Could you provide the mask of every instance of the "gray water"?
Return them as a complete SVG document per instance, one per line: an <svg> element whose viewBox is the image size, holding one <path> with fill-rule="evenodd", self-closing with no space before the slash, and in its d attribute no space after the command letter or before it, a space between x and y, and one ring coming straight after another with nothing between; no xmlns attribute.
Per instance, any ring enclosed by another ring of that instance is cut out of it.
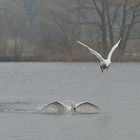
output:
<svg viewBox="0 0 140 140"><path fill-rule="evenodd" d="M140 63L113 63L108 72L101 73L98 67L98 63L0 63L0 140L76 140L139 140L140 138L140 91ZM34 113L34 110L54 100L60 101L64 103L68 101L74 101L78 102L85 101L89 101L96 104L101 110L100 114L83 115L77 114L53 115Z"/></svg>

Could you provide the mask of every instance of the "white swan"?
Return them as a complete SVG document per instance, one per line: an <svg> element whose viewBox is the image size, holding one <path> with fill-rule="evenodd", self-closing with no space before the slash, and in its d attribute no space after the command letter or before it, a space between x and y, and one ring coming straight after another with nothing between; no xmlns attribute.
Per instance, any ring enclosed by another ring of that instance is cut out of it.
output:
<svg viewBox="0 0 140 140"><path fill-rule="evenodd" d="M87 113L85 114L94 113L99 113L99 108L95 105L93 103L87 102L81 102L77 104L76 105L73 101L70 106L67 106L62 103L58 101L54 101L46 105L41 108L40 109L41 113L57 114L59 113L60 114L68 112L72 112L77 113L75 112L80 113Z"/></svg>
<svg viewBox="0 0 140 140"><path fill-rule="evenodd" d="M121 38L112 48L108 55L107 59L105 59L97 52L86 45L79 41L76 42L78 43L87 48L88 48L89 51L93 54L99 59L101 63L100 67L102 72L103 72L103 70L107 68L107 71L109 66L110 66L111 62L111 58L113 53L118 46L121 40Z"/></svg>

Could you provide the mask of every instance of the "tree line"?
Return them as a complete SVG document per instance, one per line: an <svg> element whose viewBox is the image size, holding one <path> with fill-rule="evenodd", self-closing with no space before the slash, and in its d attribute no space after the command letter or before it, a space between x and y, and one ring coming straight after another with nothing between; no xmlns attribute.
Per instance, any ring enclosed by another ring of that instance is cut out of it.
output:
<svg viewBox="0 0 140 140"><path fill-rule="evenodd" d="M53 0L55 1L47 0L0 0L0 61L69 61L96 60L96 58L90 55L84 48L80 48L78 44L76 44L76 40L79 40L88 45L92 47L99 52L105 57L107 56L108 52L111 48L118 40L120 38L122 38L122 41L115 56L124 56L128 44L132 41L139 40L140 34L139 26L140 24L140 4L139 0L122 0L118 1L114 0L66 0Z"/></svg>

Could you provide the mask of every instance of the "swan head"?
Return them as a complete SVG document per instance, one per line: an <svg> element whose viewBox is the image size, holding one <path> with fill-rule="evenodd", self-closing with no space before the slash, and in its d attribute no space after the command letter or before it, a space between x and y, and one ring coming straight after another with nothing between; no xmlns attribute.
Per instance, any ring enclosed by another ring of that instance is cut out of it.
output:
<svg viewBox="0 0 140 140"><path fill-rule="evenodd" d="M71 112L75 112L76 111L76 107L74 102L72 102L71 105Z"/></svg>

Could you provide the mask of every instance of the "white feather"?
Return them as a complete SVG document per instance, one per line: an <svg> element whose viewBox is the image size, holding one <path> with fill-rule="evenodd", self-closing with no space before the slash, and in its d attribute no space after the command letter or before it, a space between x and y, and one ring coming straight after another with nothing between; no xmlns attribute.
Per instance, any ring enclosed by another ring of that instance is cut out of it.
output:
<svg viewBox="0 0 140 140"><path fill-rule="evenodd" d="M111 58L113 53L117 47L118 47L121 40L121 38L112 48L108 55L107 60L108 58L111 62Z"/></svg>
<svg viewBox="0 0 140 140"><path fill-rule="evenodd" d="M92 103L88 102L81 102L77 104L76 104L72 102L70 106L67 106L62 103L57 101L54 101L46 105L44 105L44 106L40 108L40 112L43 113L55 114L60 113L70 112L85 113L97 113L99 111L97 106Z"/></svg>
<svg viewBox="0 0 140 140"><path fill-rule="evenodd" d="M78 43L87 48L88 48L89 51L97 57L100 61L104 61L104 60L100 54L88 46L79 41L76 42Z"/></svg>
<svg viewBox="0 0 140 140"><path fill-rule="evenodd" d="M107 59L104 59L99 53L92 49L88 46L79 41L76 42L83 46L87 48L88 48L89 51L93 54L101 61L101 65L105 65L107 69L111 63L111 58L113 53L118 46L121 40L121 38L112 48L108 55ZM105 69L105 68L104 67L104 69Z"/></svg>

